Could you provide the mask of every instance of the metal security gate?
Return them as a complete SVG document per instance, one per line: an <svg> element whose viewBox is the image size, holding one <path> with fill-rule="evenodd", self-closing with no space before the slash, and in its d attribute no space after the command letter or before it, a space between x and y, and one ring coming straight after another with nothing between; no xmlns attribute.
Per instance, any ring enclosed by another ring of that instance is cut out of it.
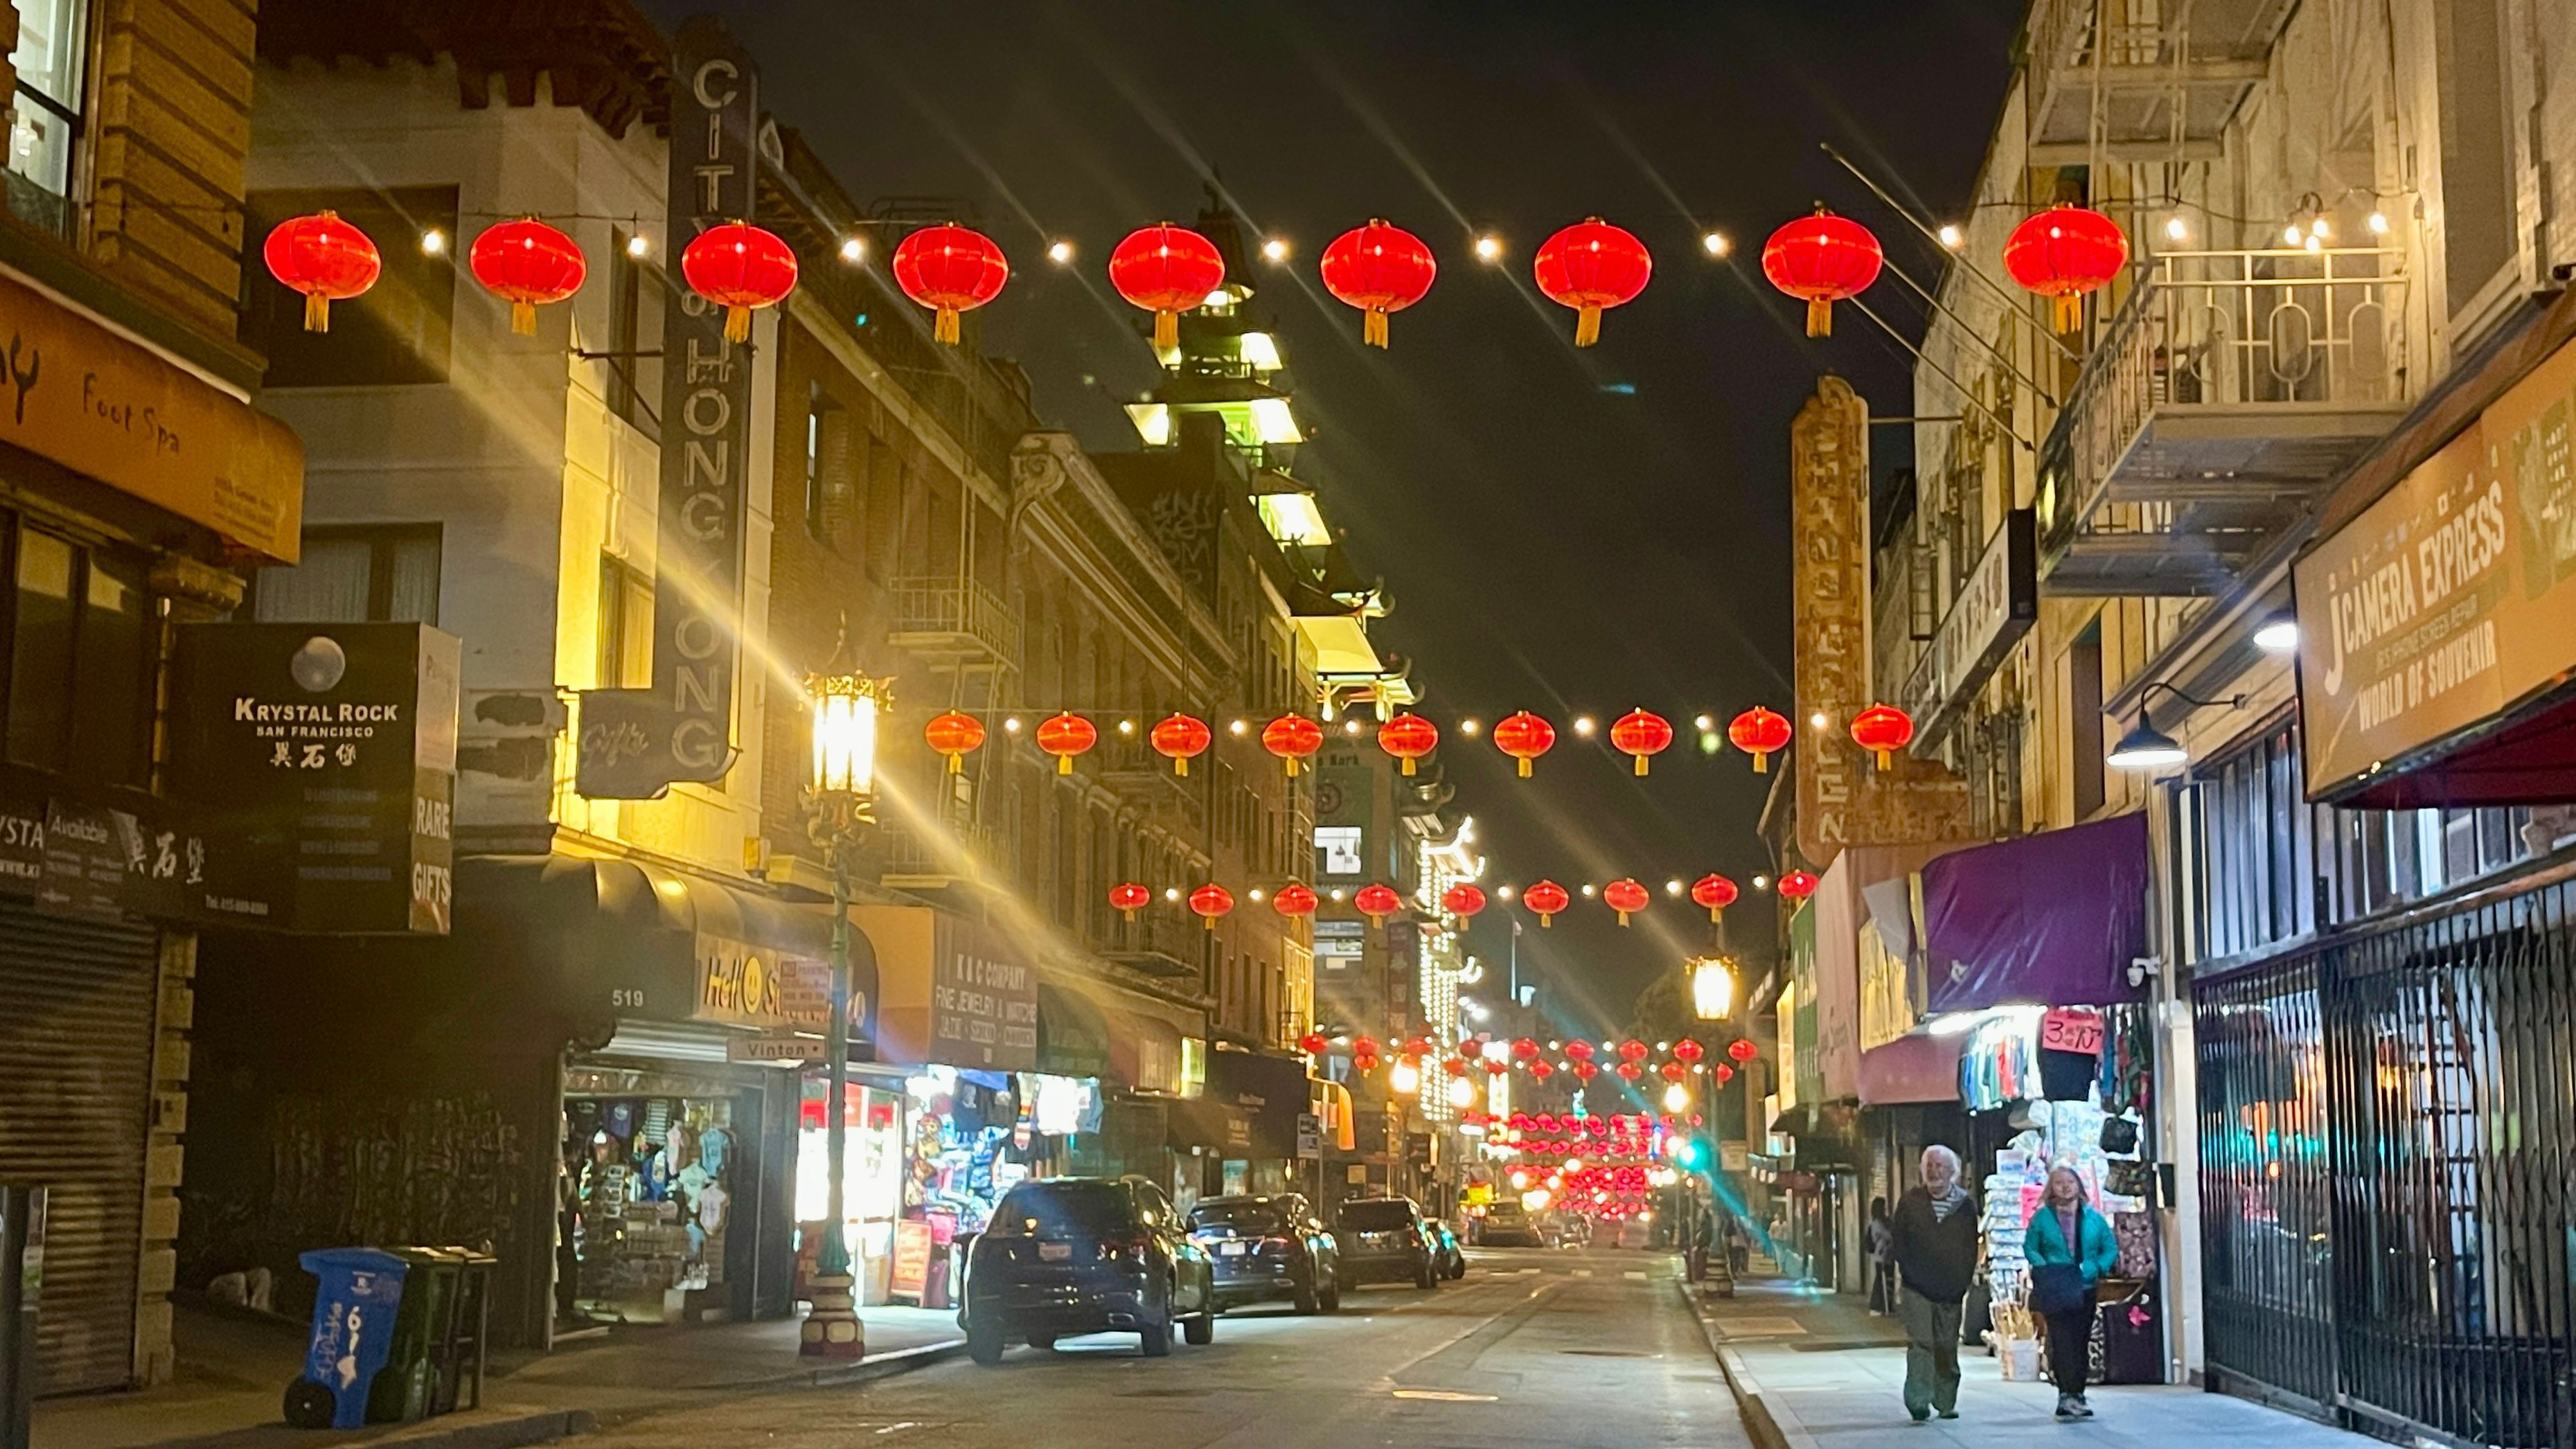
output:
<svg viewBox="0 0 2576 1449"><path fill-rule="evenodd" d="M2576 1172L2576 884L2563 867L2422 907L2195 989L2200 1055L2205 1302L2212 1373L2311 1400L2364 1430L2403 1438L2425 1427L2466 1441L2502 1445L2576 1445L2576 1415L2570 1415L2571 1172Z"/></svg>
<svg viewBox="0 0 2576 1449"><path fill-rule="evenodd" d="M0 902L0 1179L44 1185L50 1190L40 1312L37 1381L44 1394L127 1387L132 1382L136 1293L142 1229L149 1080L156 1002L157 934L145 925L93 922L41 915L14 903Z"/></svg>

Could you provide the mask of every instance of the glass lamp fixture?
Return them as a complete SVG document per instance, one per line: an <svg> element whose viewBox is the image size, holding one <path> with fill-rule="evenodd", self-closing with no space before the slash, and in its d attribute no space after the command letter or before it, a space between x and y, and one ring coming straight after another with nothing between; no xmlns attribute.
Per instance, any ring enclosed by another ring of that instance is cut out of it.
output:
<svg viewBox="0 0 2576 1449"><path fill-rule="evenodd" d="M1737 982L1732 962L1723 957L1695 958L1689 965L1691 997L1695 1018L1706 1021L1722 1020L1732 1013Z"/></svg>
<svg viewBox="0 0 2576 1449"><path fill-rule="evenodd" d="M809 677L805 685L809 702L812 740L810 787L818 797L862 798L872 796L880 718L888 697L888 682L853 673L819 673Z"/></svg>

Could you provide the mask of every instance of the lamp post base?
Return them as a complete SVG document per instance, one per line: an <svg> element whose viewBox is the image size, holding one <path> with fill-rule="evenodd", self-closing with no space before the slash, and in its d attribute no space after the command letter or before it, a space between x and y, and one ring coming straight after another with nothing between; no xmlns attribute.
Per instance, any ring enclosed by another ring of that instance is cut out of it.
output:
<svg viewBox="0 0 2576 1449"><path fill-rule="evenodd" d="M855 1277L845 1273L818 1275L810 1280L813 1309L801 1326L800 1356L855 1360L865 1356L864 1327L854 1310Z"/></svg>

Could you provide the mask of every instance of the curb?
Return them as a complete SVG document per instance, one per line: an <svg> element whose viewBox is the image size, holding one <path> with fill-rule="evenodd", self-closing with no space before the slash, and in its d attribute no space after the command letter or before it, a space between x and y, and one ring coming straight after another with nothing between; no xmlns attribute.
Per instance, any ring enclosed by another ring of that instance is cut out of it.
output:
<svg viewBox="0 0 2576 1449"><path fill-rule="evenodd" d="M1757 1449L1817 1449L1817 1440L1792 1413L1784 1408L1774 1411L1761 1385L1735 1349L1722 1342L1722 1332L1693 1297L1686 1283L1675 1285L1687 1310L1699 1325L1705 1341L1717 1361L1733 1395L1749 1438Z"/></svg>
<svg viewBox="0 0 2576 1449"><path fill-rule="evenodd" d="M816 1387L826 1387L868 1382L925 1368L958 1356L965 1351L966 1339L960 1337L914 1346L864 1358L857 1363L813 1370L807 1379Z"/></svg>

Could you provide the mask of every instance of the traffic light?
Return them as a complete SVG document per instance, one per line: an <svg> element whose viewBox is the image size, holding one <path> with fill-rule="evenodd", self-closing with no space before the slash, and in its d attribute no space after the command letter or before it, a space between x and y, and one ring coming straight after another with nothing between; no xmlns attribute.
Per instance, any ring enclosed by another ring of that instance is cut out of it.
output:
<svg viewBox="0 0 2576 1449"><path fill-rule="evenodd" d="M1686 1170L1696 1171L1702 1168L1707 1160L1706 1144L1696 1136L1681 1140L1675 1155L1676 1164Z"/></svg>

